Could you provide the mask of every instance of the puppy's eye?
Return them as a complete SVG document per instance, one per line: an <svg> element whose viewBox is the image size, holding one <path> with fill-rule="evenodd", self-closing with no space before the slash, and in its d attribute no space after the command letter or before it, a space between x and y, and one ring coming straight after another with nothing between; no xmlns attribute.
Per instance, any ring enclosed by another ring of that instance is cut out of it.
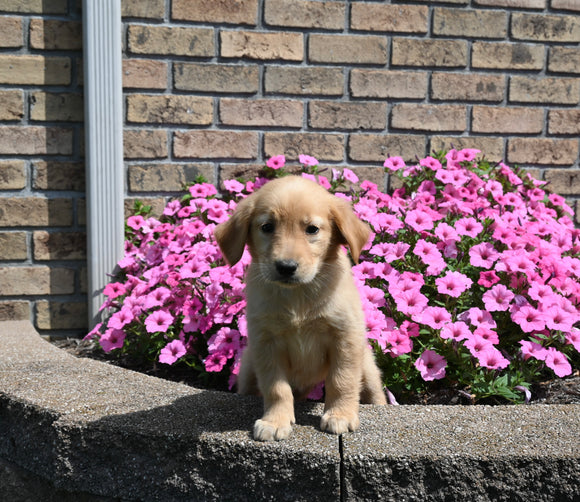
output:
<svg viewBox="0 0 580 502"><path fill-rule="evenodd" d="M306 228L306 234L311 235L316 235L319 231L319 227L318 227L314 225L308 225Z"/></svg>
<svg viewBox="0 0 580 502"><path fill-rule="evenodd" d="M274 231L274 227L275 228L273 223L263 223L260 228L263 233L268 234L272 233Z"/></svg>

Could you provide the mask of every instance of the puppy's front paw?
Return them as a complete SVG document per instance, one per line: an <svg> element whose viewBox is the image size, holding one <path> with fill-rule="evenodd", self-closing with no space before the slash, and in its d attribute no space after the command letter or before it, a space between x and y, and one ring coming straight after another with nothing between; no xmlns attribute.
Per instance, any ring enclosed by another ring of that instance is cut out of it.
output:
<svg viewBox="0 0 580 502"><path fill-rule="evenodd" d="M359 426L359 419L357 414L349 415L343 414L329 410L322 416L321 423L321 430L333 434L342 434L351 431L355 431Z"/></svg>
<svg viewBox="0 0 580 502"><path fill-rule="evenodd" d="M270 441L275 440L277 441L285 439L290 435L291 429L291 423L277 424L266 420L258 419L254 425L253 436L255 440L262 441Z"/></svg>

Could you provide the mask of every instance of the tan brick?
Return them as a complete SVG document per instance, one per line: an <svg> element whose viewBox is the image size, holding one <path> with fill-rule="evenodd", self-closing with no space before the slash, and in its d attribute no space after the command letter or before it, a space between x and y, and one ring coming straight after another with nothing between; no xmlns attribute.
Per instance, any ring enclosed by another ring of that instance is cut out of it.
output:
<svg viewBox="0 0 580 502"><path fill-rule="evenodd" d="M321 63L339 63L362 64L387 64L387 37L372 35L363 36L349 35L334 35L312 34L309 38L309 43L308 54L310 62Z"/></svg>
<svg viewBox="0 0 580 502"><path fill-rule="evenodd" d="M41 300L36 302L36 328L43 330L68 330L77 329L86 331L88 328L88 313L87 302L66 302Z"/></svg>
<svg viewBox="0 0 580 502"><path fill-rule="evenodd" d="M4 198L0 198L0 227L19 227L28 226L35 227L58 226L71 226L73 222L72 204L72 200L62 198L50 199L42 197L9 197Z"/></svg>
<svg viewBox="0 0 580 502"><path fill-rule="evenodd" d="M258 12L258 0L173 0L172 5L172 18L174 19L201 22L256 25Z"/></svg>
<svg viewBox="0 0 580 502"><path fill-rule="evenodd" d="M0 232L0 261L7 260L26 260L28 257L27 236L26 232Z"/></svg>
<svg viewBox="0 0 580 502"><path fill-rule="evenodd" d="M344 74L342 68L312 67L276 66L268 66L265 70L265 92L269 94L308 95L342 96L344 92Z"/></svg>
<svg viewBox="0 0 580 502"><path fill-rule="evenodd" d="M343 30L345 21L345 7L344 3L333 1L286 0L266 0L264 10L264 19L266 23L271 26L326 29L329 30Z"/></svg>
<svg viewBox="0 0 580 502"><path fill-rule="evenodd" d="M85 192L85 167L83 163L77 162L41 161L35 161L33 164L33 188L37 190L60 190Z"/></svg>
<svg viewBox="0 0 580 502"><path fill-rule="evenodd" d="M37 155L41 154L54 155L71 155L73 146L73 131L69 129L50 127L30 127L10 126L8 127L0 127L0 154L17 155Z"/></svg>
<svg viewBox="0 0 580 502"><path fill-rule="evenodd" d="M201 125L210 125L213 121L213 98L209 97L204 97L181 95L152 95L135 94L127 96L127 121L138 123L180 124Z"/></svg>
<svg viewBox="0 0 580 502"><path fill-rule="evenodd" d="M275 60L302 61L304 56L304 37L302 33L286 32L271 32L233 31L225 30L220 32L221 50L221 56L227 58L242 58L262 60Z"/></svg>
<svg viewBox="0 0 580 502"><path fill-rule="evenodd" d="M220 123L227 125L253 126L264 127L284 127L299 128L303 126L304 112L304 105L301 101L293 100L273 100L263 99L255 100L221 98L219 108Z"/></svg>
<svg viewBox="0 0 580 502"><path fill-rule="evenodd" d="M9 267L0 267L0 296L20 296L56 294L72 294L74 291L74 271L69 269L61 268L50 268L46 266L24 266L16 267L13 266Z"/></svg>
<svg viewBox="0 0 580 502"><path fill-rule="evenodd" d="M545 9L547 0L475 0L475 5L498 7L510 7L514 8L537 9Z"/></svg>
<svg viewBox="0 0 580 502"><path fill-rule="evenodd" d="M536 103L567 104L577 104L580 99L580 79L568 78L539 78L519 76L514 76L510 78L509 96L509 101L513 102Z"/></svg>
<svg viewBox="0 0 580 502"><path fill-rule="evenodd" d="M427 33L428 27L428 7L424 6L406 5L399 5L379 4L362 2L360 3L353 3L351 7L351 29L365 31L376 31L396 33Z"/></svg>
<svg viewBox="0 0 580 502"><path fill-rule="evenodd" d="M68 7L68 0L52 0L48 2L45 0L2 0L0 10L8 12L47 14L66 14Z"/></svg>
<svg viewBox="0 0 580 502"><path fill-rule="evenodd" d="M255 94L259 89L259 85L260 79L258 66L254 65L249 66L241 65L207 64L187 63L174 63L174 72L175 88L179 90L195 91L200 92L223 93Z"/></svg>
<svg viewBox="0 0 580 502"><path fill-rule="evenodd" d="M376 134L357 134L355 135L350 135L348 145L348 156L350 160L366 162L382 162L390 156L401 156L407 161L414 161L417 156L422 157L425 155L426 137L422 135Z"/></svg>
<svg viewBox="0 0 580 502"><path fill-rule="evenodd" d="M17 84L32 85L69 85L71 81L71 65L70 58L66 57L47 57L35 55L8 55L2 54L0 57L0 84L19 85Z"/></svg>
<svg viewBox="0 0 580 502"><path fill-rule="evenodd" d="M580 11L580 3L576 0L551 0L551 5L553 9L558 9L574 11Z"/></svg>
<svg viewBox="0 0 580 502"><path fill-rule="evenodd" d="M54 260L81 260L86 259L86 234L79 232L58 232L36 231L33 234L34 259L39 261Z"/></svg>
<svg viewBox="0 0 580 502"><path fill-rule="evenodd" d="M391 114L391 127L398 129L402 129L424 131L463 131L467 128L466 113L466 107L459 105L434 105L412 104L397 104L393 106Z"/></svg>
<svg viewBox="0 0 580 502"><path fill-rule="evenodd" d="M24 114L24 105L23 92L20 90L0 90L0 120L5 121L17 121L21 120Z"/></svg>
<svg viewBox="0 0 580 502"><path fill-rule="evenodd" d="M427 93L427 73L421 72L364 69L353 69L351 72L350 85L350 92L353 97L384 98L407 98L422 99L426 97Z"/></svg>
<svg viewBox="0 0 580 502"><path fill-rule="evenodd" d="M128 172L129 188L131 192L153 192L182 191L186 185L193 182L195 178L201 175L210 183L215 183L214 168L213 164L206 163L200 164L174 164L142 164L129 166Z"/></svg>
<svg viewBox="0 0 580 502"><path fill-rule="evenodd" d="M316 129L350 129L354 130L361 129L377 129L381 130L386 128L387 107L386 103L368 102L352 102L344 103L333 101L311 101L309 105L309 127Z"/></svg>
<svg viewBox="0 0 580 502"><path fill-rule="evenodd" d="M139 158L164 158L168 156L167 139L167 132L164 130L147 130L143 129L137 130L131 130L125 129L123 133L124 157L128 159Z"/></svg>
<svg viewBox="0 0 580 502"><path fill-rule="evenodd" d="M571 165L575 163L578 157L578 139L557 139L535 138L510 138L508 141L508 161L513 163L551 165Z"/></svg>
<svg viewBox="0 0 580 502"><path fill-rule="evenodd" d="M168 70L168 64L163 61L144 59L125 59L122 61L123 69L123 88L154 89L165 89L167 86Z"/></svg>
<svg viewBox="0 0 580 502"><path fill-rule="evenodd" d="M242 131L193 130L191 131L178 131L174 133L173 146L173 152L176 157L183 158L199 158L203 159L220 158L243 159L253 159L257 158L258 152L258 132Z"/></svg>
<svg viewBox="0 0 580 502"><path fill-rule="evenodd" d="M449 8L435 8L433 15L433 33L438 36L455 36L462 37L495 38L502 39L506 37L507 33L507 25L508 13L504 11L482 10L468 10Z"/></svg>
<svg viewBox="0 0 580 502"><path fill-rule="evenodd" d="M468 101L483 101L498 102L503 101L506 88L506 78L502 75L489 75L473 73L471 74L460 74L436 72L432 74L431 89L431 98L435 100Z"/></svg>
<svg viewBox="0 0 580 502"><path fill-rule="evenodd" d="M576 195L580 194L580 170L576 169L556 169L552 168L545 171L544 180L548 182L550 190L561 195Z"/></svg>
<svg viewBox="0 0 580 502"><path fill-rule="evenodd" d="M30 303L27 301L16 300L18 301L0 301L0 321L15 320L28 320L31 318L30 307Z"/></svg>
<svg viewBox="0 0 580 502"><path fill-rule="evenodd" d="M475 68L498 69L533 70L540 70L544 68L545 51L544 46L533 44L494 42L482 42L474 41L472 47L472 66Z"/></svg>
<svg viewBox="0 0 580 502"><path fill-rule="evenodd" d="M544 123L544 109L536 108L502 107L478 106L474 106L472 110L472 131L477 133L520 134L539 134L542 132Z"/></svg>
<svg viewBox="0 0 580 502"><path fill-rule="evenodd" d="M481 155L485 155L485 158L493 162L498 162L505 159L504 150L504 142L503 138L495 137L480 137L458 136L432 136L430 142L429 152L436 152L453 148L458 150L466 148L471 148L481 150Z"/></svg>
<svg viewBox="0 0 580 502"><path fill-rule="evenodd" d="M30 47L34 49L55 50L82 50L82 23L74 21L68 21L34 18L30 20Z"/></svg>
<svg viewBox="0 0 580 502"><path fill-rule="evenodd" d="M550 71L557 72L573 73L580 74L580 49L576 47L550 47L549 52L549 59L548 68Z"/></svg>
<svg viewBox="0 0 580 502"><path fill-rule="evenodd" d="M451 4L462 5L466 5L471 1L469 0L415 0L418 2L422 2L430 4L433 3L440 3Z"/></svg>
<svg viewBox="0 0 580 502"><path fill-rule="evenodd" d="M290 160L297 160L300 154L304 154L314 156L319 160L324 161L340 161L344 160L344 135L340 134L322 133L270 133L266 132L264 138L264 152L267 157L283 154Z"/></svg>
<svg viewBox="0 0 580 502"><path fill-rule="evenodd" d="M165 0L122 0L121 5L121 13L122 17L133 17L150 19L163 20L165 13Z"/></svg>
<svg viewBox="0 0 580 502"><path fill-rule="evenodd" d="M549 110L548 115L548 132L551 134L571 134L580 135L580 109L572 109Z"/></svg>
<svg viewBox="0 0 580 502"><path fill-rule="evenodd" d="M18 190L26 188L26 169L24 161L18 160L0 160L0 190Z"/></svg>
<svg viewBox="0 0 580 502"><path fill-rule="evenodd" d="M2 33L2 37L0 39L0 47L7 48L18 48L23 46L23 41L22 18L18 17L0 17L0 33Z"/></svg>
<svg viewBox="0 0 580 502"><path fill-rule="evenodd" d="M210 28L171 27L148 25L129 25L128 30L128 46L131 53L138 54L149 54L206 57L211 57L215 55L214 38L214 30Z"/></svg>
<svg viewBox="0 0 580 502"><path fill-rule="evenodd" d="M441 67L454 67L458 68L467 66L468 47L467 41L459 40L430 40L399 38L392 39L392 52L391 63L396 66L409 66L428 67L432 66Z"/></svg>
<svg viewBox="0 0 580 502"><path fill-rule="evenodd" d="M64 93L33 92L30 97L30 119L34 121L55 121L82 122L84 115L84 103L82 94Z"/></svg>
<svg viewBox="0 0 580 502"><path fill-rule="evenodd" d="M566 16L541 14L521 13L513 13L511 23L511 36L517 40L529 40L545 42L580 42L580 17L572 15Z"/></svg>

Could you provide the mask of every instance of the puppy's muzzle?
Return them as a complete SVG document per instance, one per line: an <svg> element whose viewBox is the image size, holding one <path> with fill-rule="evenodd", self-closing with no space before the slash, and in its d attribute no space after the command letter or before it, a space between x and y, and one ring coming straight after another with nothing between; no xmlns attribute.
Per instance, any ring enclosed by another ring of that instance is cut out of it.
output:
<svg viewBox="0 0 580 502"><path fill-rule="evenodd" d="M277 260L275 263L275 268L279 277L281 281L286 282L294 282L296 279L295 274L298 268L298 262L294 260L287 259L285 260Z"/></svg>

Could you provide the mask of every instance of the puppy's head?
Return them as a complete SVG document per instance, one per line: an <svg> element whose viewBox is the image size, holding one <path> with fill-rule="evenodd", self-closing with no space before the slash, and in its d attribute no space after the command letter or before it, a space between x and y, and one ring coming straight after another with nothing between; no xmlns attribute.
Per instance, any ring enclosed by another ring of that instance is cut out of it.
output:
<svg viewBox="0 0 580 502"><path fill-rule="evenodd" d="M369 227L356 217L348 202L332 195L314 182L298 176L290 176L269 182L256 192L240 202L230 219L216 227L214 234L222 252L230 265L237 263L243 254L244 247L247 243L254 263L264 280L289 286L309 283L314 280L324 263L336 261L339 245L344 244L349 246L353 258L356 262L369 236Z"/></svg>

